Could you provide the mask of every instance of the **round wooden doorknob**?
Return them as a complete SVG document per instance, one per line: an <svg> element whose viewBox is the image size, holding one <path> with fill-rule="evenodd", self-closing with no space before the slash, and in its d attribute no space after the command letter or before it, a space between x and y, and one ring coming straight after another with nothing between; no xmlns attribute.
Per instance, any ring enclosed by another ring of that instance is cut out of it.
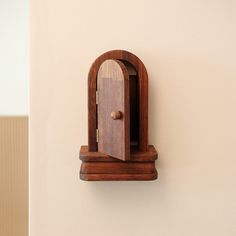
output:
<svg viewBox="0 0 236 236"><path fill-rule="evenodd" d="M111 118L114 120L121 119L122 115L123 114L119 111L112 111L111 114Z"/></svg>

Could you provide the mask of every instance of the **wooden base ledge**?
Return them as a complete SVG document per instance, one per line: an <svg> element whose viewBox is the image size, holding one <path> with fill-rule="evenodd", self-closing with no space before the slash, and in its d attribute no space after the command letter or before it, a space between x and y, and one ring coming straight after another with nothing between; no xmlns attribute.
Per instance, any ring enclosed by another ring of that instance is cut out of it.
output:
<svg viewBox="0 0 236 236"><path fill-rule="evenodd" d="M157 179L158 175L155 166L155 161L157 158L157 153L154 146L149 146L149 150L146 152L139 152L135 150L131 150L131 160L127 161L121 161L99 152L88 152L88 146L82 146L80 152L80 158L82 162L80 170L80 179L87 181L123 181L127 180L132 181L142 181L153 180Z"/></svg>

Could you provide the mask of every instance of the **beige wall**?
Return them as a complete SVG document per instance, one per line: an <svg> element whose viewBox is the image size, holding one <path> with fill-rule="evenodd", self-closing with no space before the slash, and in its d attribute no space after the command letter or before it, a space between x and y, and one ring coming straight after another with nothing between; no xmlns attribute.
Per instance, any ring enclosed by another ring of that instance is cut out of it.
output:
<svg viewBox="0 0 236 236"><path fill-rule="evenodd" d="M31 67L30 158L30 228L31 236L75 236L79 235L90 236L96 235L109 236L174 236L197 236L201 235L228 236L236 236L236 187L236 152L235 148L236 118L236 59L236 34L235 30L236 14L236 2L231 0L211 0L197 1L177 0L163 1L133 0L127 1L102 0L98 1L56 0L31 0ZM87 74L92 61L102 53L111 49L124 49L129 50L139 56L145 64L149 73L149 141L159 149L159 159L157 163L160 178L154 182L83 182L79 180L79 146L87 143Z"/></svg>
<svg viewBox="0 0 236 236"><path fill-rule="evenodd" d="M23 116L1 116L0 119L0 236L28 236L28 118Z"/></svg>

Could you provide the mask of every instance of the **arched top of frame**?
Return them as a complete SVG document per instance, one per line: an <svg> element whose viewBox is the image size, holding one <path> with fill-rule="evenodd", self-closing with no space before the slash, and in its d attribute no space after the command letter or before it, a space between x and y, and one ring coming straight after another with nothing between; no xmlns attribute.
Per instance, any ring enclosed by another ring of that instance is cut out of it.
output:
<svg viewBox="0 0 236 236"><path fill-rule="evenodd" d="M143 86L148 83L148 78L147 71L142 61L135 55L130 52L123 50L112 50L107 52L106 52L98 57L93 63L90 69L88 76L88 83L89 87L92 87L96 85L96 78L99 68L104 61L108 59L113 59L117 60L126 61L128 62L134 67L138 74L138 77L142 79L143 85Z"/></svg>

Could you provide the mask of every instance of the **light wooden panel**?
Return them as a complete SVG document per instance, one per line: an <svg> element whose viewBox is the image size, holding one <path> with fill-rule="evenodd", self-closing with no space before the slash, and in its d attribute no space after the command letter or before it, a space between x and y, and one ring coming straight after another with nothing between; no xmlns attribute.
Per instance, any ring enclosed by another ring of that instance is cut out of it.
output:
<svg viewBox="0 0 236 236"><path fill-rule="evenodd" d="M15 117L0 117L0 236L28 236L28 117Z"/></svg>

